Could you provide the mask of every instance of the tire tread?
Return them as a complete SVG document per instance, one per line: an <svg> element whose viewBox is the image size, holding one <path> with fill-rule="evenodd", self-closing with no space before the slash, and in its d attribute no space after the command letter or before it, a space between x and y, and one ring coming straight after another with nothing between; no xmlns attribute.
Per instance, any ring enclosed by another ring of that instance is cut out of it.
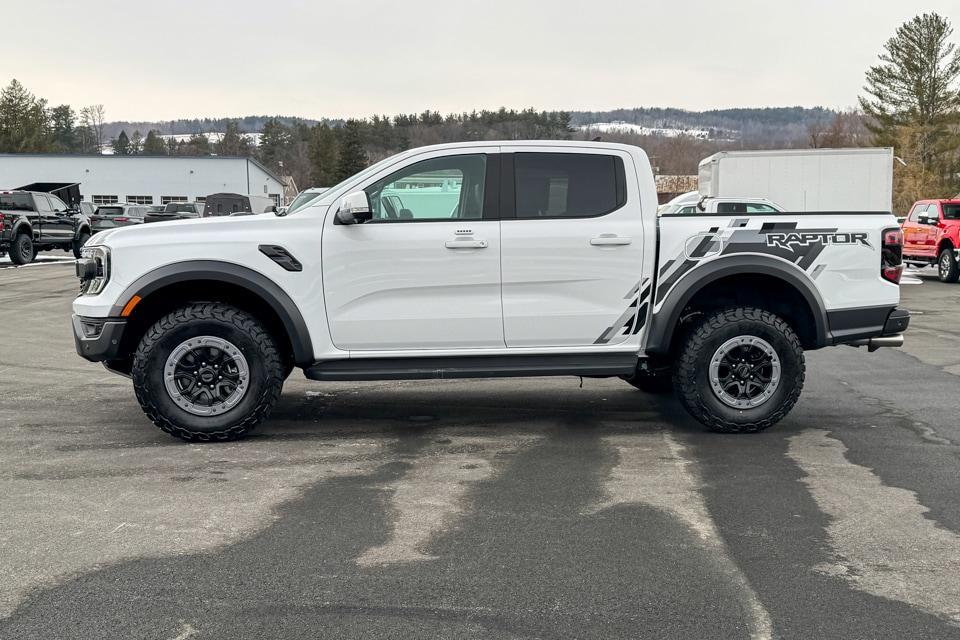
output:
<svg viewBox="0 0 960 640"><path fill-rule="evenodd" d="M691 330L679 352L674 371L674 385L679 399L685 408L699 421L712 430L725 433L754 433L767 429L781 420L790 412L800 396L805 378L805 366L800 339L788 323L773 313L756 307L745 306L727 308L710 314ZM702 355L706 343L714 333L731 325L746 322L759 322L782 334L795 354L799 355L799 373L792 390L776 410L762 419L746 422L735 422L717 415L706 407L701 398L702 390L695 383L698 361Z"/></svg>
<svg viewBox="0 0 960 640"><path fill-rule="evenodd" d="M248 434L260 422L268 417L280 395L283 369L280 353L272 337L253 316L237 308L221 303L195 303L180 308L164 316L148 329L142 338L134 356L131 373L135 394L144 412L151 421L162 430L174 436L191 442L235 440ZM150 352L166 333L185 323L214 319L232 325L250 337L258 346L259 356L263 358L268 377L262 388L252 411L237 423L218 432L194 431L173 422L162 413L153 399L147 384L146 364Z"/></svg>

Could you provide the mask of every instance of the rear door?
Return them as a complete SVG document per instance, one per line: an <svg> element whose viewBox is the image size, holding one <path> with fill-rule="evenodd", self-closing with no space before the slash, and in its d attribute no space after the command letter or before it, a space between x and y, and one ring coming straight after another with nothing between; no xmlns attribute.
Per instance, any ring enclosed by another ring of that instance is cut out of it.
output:
<svg viewBox="0 0 960 640"><path fill-rule="evenodd" d="M588 148L558 148L548 153L532 148L513 147L514 153L505 153L501 228L503 285L502 290L505 341L509 348L540 347L615 346L639 331L638 309L645 284L641 280L643 249L643 231L636 171L629 154L615 150Z"/></svg>

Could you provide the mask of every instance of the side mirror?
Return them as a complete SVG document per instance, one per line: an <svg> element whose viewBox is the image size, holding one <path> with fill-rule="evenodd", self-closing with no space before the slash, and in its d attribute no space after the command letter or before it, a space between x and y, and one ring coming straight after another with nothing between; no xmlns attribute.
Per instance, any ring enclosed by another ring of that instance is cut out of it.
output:
<svg viewBox="0 0 960 640"><path fill-rule="evenodd" d="M918 216L918 220L921 224L934 225L939 222L938 218L926 214Z"/></svg>
<svg viewBox="0 0 960 640"><path fill-rule="evenodd" d="M367 194L363 191L357 191L348 194L341 198L339 209L336 214L336 223L345 225L360 224L372 219L372 215Z"/></svg>

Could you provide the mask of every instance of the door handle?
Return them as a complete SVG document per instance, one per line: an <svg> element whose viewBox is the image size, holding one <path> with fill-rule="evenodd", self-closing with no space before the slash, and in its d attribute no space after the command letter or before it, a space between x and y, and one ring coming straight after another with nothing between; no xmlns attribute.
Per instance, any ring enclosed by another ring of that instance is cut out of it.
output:
<svg viewBox="0 0 960 640"><path fill-rule="evenodd" d="M601 234L590 239L590 244L596 246L628 245L632 243L632 237L620 236L613 234Z"/></svg>
<svg viewBox="0 0 960 640"><path fill-rule="evenodd" d="M486 241L478 240L454 240L445 242L445 247L449 249L481 249L485 248L489 245Z"/></svg>

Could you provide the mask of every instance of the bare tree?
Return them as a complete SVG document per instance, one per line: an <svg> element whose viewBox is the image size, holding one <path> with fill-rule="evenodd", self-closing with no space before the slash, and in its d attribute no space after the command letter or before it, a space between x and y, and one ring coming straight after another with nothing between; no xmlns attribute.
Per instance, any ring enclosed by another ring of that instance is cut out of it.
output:
<svg viewBox="0 0 960 640"><path fill-rule="evenodd" d="M95 144L95 153L102 153L103 145L103 133L105 117L105 109L103 104L98 104L85 107L80 111L80 122L83 127L89 130Z"/></svg>

